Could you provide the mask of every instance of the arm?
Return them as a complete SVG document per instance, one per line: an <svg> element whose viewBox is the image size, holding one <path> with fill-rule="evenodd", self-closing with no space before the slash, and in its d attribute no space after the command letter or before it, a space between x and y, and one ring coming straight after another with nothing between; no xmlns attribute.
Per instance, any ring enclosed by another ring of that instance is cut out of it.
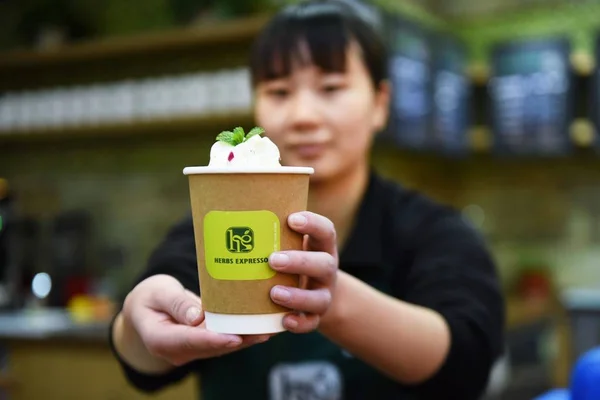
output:
<svg viewBox="0 0 600 400"><path fill-rule="evenodd" d="M504 314L503 302L493 263L478 236L455 214L446 214L431 224L416 229L413 236L414 260L405 281L404 301L385 295L340 271L332 306L323 319L321 329L331 340L398 381L414 385L428 398L442 399L447 398L475 399L484 390L492 364L502 350Z"/></svg>
<svg viewBox="0 0 600 400"><path fill-rule="evenodd" d="M370 364L397 381L410 384L422 382L432 376L440 367L448 352L450 341L449 328L441 315L433 310L403 302L380 292L363 282L340 270L331 309L323 318L319 330L331 340L347 350L355 356Z"/></svg>
<svg viewBox="0 0 600 400"><path fill-rule="evenodd" d="M413 386L422 398L444 399L449 398L476 399L485 387L491 367L502 348L504 313L503 303L494 265L478 236L454 213L439 212L434 207L434 215L426 210L415 227L408 227L409 234L397 236L407 243L411 261L409 267L396 267L393 285L395 292L393 297L384 294L337 269L337 251L335 247L335 232L330 221L316 214L304 213L306 222L299 226L291 223L292 228L309 236L306 252L287 252L285 262L278 257L271 258L271 265L278 270L309 276L312 283L305 289L286 288L287 295L282 297L276 287L272 292L273 301L305 313L288 315L283 322L288 330L299 333L318 328L329 338L363 360L399 382Z"/></svg>

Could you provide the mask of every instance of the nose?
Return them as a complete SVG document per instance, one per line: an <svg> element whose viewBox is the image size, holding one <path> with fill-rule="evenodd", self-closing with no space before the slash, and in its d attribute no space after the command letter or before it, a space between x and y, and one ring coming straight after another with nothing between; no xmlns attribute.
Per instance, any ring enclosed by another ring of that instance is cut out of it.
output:
<svg viewBox="0 0 600 400"><path fill-rule="evenodd" d="M295 93L291 102L290 119L291 124L295 130L303 131L312 129L320 124L321 118L317 99L307 90L303 90Z"/></svg>

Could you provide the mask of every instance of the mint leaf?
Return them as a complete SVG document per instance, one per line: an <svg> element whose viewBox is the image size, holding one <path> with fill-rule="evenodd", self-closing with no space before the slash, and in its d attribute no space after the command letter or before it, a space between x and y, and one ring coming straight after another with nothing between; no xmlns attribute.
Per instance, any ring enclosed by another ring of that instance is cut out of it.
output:
<svg viewBox="0 0 600 400"><path fill-rule="evenodd" d="M216 140L219 141L235 146L234 135L234 133L230 131L224 131L217 135Z"/></svg>
<svg viewBox="0 0 600 400"><path fill-rule="evenodd" d="M244 142L248 140L254 136L263 134L266 131L261 127L255 127L246 135L242 127L237 127L230 131L224 131L217 135L216 140L235 146Z"/></svg>
<svg viewBox="0 0 600 400"><path fill-rule="evenodd" d="M240 143L244 142L245 135L244 131L242 127L235 127L233 131L233 140L235 144L234 145L240 144Z"/></svg>
<svg viewBox="0 0 600 400"><path fill-rule="evenodd" d="M263 128L259 127L254 127L246 136L244 140L245 141L249 140L250 138L254 136L263 134L265 131Z"/></svg>

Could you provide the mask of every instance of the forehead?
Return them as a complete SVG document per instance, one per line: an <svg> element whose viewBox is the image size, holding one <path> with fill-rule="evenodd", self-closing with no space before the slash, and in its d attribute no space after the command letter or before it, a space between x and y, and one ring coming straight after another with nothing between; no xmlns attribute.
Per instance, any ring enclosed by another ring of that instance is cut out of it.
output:
<svg viewBox="0 0 600 400"><path fill-rule="evenodd" d="M251 65L254 83L289 76L293 70L299 67L313 66L324 72L342 72L346 70L348 47L353 38L342 22L335 20L315 21L309 25L297 24L284 25L280 23L276 24L260 38L254 51Z"/></svg>
<svg viewBox="0 0 600 400"><path fill-rule="evenodd" d="M359 45L354 41L350 41L343 50L341 49L335 55L335 59L325 62L314 55L306 42L299 42L295 51L289 53L288 59L284 53L274 54L272 60L268 77L264 77L261 81L266 81L291 77L295 75L304 73L323 74L341 73L350 74L358 73L362 71L366 74L366 70Z"/></svg>

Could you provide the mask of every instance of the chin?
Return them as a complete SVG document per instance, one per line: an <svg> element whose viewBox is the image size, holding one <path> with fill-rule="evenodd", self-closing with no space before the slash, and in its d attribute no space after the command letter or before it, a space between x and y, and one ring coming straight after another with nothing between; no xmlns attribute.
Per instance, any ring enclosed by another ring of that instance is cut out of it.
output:
<svg viewBox="0 0 600 400"><path fill-rule="evenodd" d="M326 177L321 176L323 175L317 174L315 171L315 174L311 175L309 179L310 184L319 184L327 181Z"/></svg>
<svg viewBox="0 0 600 400"><path fill-rule="evenodd" d="M311 183L320 183L334 178L340 172L330 161L324 158L310 159L304 159L299 157L289 158L290 159L283 160L282 165L300 167L310 167L314 169L314 174L310 178Z"/></svg>
<svg viewBox="0 0 600 400"><path fill-rule="evenodd" d="M330 181L336 178L340 174L336 173L339 172L331 169L332 168L321 167L321 168L317 165L313 167L315 171L313 175L311 175L310 180L311 183L320 183Z"/></svg>

